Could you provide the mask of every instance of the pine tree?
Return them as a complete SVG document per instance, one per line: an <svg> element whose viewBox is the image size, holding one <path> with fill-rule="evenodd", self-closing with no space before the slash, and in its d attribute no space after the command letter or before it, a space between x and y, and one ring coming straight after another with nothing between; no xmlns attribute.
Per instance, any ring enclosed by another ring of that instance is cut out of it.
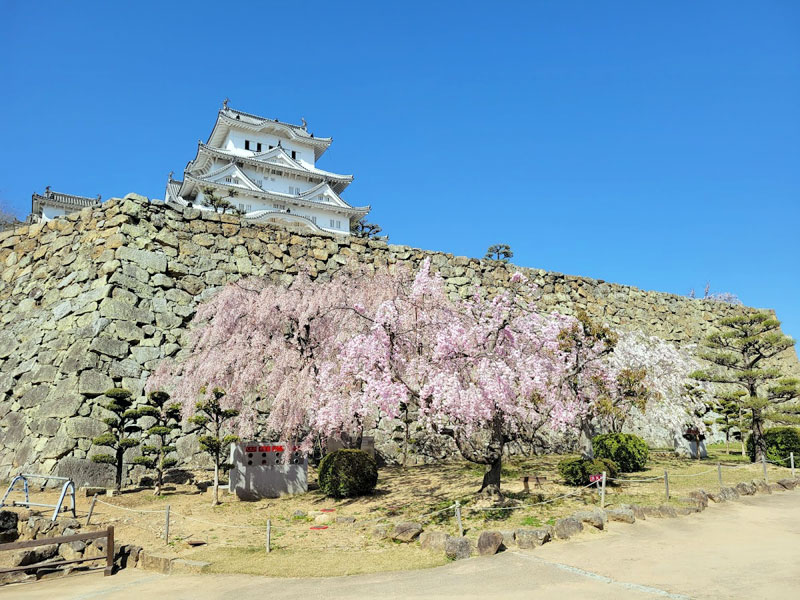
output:
<svg viewBox="0 0 800 600"><path fill-rule="evenodd" d="M743 443L744 437L742 434L743 425L742 420L742 411L739 403L730 400L725 398L718 398L714 404L713 409L719 416L714 420L718 427L725 434L726 446L726 455L730 454L730 443L731 439L738 440L742 440L742 456L745 452ZM744 391L740 393L744 396Z"/></svg>
<svg viewBox="0 0 800 600"><path fill-rule="evenodd" d="M198 402L195 406L197 413L188 420L198 428L194 431L206 431L205 435L199 437L200 448L212 457L214 464L213 498L212 505L218 505L219 476L220 470L230 467L223 460L229 446L240 439L236 435L224 434L227 427L227 422L239 414L239 410L222 408L221 399L225 396L225 392L219 388L215 388L205 401Z"/></svg>
<svg viewBox="0 0 800 600"><path fill-rule="evenodd" d="M124 454L127 449L139 445L140 441L128 435L141 430L136 422L140 415L139 411L132 408L131 391L120 388L111 388L103 394L111 401L101 405L115 415L102 420L110 427L108 432L92 439L94 445L107 447L113 450L114 454L97 454L91 457L92 462L116 465L116 490L121 490L122 485L124 458Z"/></svg>
<svg viewBox="0 0 800 600"><path fill-rule="evenodd" d="M504 263L509 261L509 259L513 257L513 252L508 244L494 244L488 248L484 259L492 260L496 260Z"/></svg>
<svg viewBox="0 0 800 600"><path fill-rule="evenodd" d="M365 217L363 217L352 224L351 229L352 234L358 237L370 239L379 239L382 231L381 226L367 221ZM388 239L388 236L383 236L383 239Z"/></svg>
<svg viewBox="0 0 800 600"><path fill-rule="evenodd" d="M798 422L799 409L786 404L791 400L800 396L800 380L784 377L778 368L769 365L769 360L794 345L795 341L780 332L780 322L767 313L748 313L720 320L721 331L708 336L704 343L706 350L700 353L700 357L716 366L713 370L699 370L690 375L695 379L729 386L716 395L720 400L732 403L741 409L753 436L757 460L766 455L766 446L763 434L766 422L785 423Z"/></svg>
<svg viewBox="0 0 800 600"><path fill-rule="evenodd" d="M168 393L161 391L153 391L148 396L148 404L138 409L139 416L151 416L157 421L145 432L149 437L158 439L156 445L141 444L142 456L135 458L134 463L142 465L155 472L155 478L154 495L160 495L163 485L163 476L166 471L177 464L177 459L168 455L176 451L176 447L173 445L177 434L181 428L179 421L181 412L179 403L169 403L170 397Z"/></svg>

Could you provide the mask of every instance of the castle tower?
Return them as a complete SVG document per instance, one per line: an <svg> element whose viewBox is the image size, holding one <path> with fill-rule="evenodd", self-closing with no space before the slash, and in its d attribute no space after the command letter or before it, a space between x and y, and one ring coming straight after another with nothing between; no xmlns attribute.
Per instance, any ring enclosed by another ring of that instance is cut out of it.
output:
<svg viewBox="0 0 800 600"><path fill-rule="evenodd" d="M308 132L305 120L298 126L249 114L228 107L226 99L207 142L198 141L197 156L186 166L183 181L168 179L165 198L166 202L208 210L222 209L233 206L250 222L281 222L304 226L313 231L324 231L349 235L351 225L369 212L370 207L353 207L341 198L340 194L353 180L353 175L342 175L318 169L315 164L332 142L332 138L319 138Z"/></svg>

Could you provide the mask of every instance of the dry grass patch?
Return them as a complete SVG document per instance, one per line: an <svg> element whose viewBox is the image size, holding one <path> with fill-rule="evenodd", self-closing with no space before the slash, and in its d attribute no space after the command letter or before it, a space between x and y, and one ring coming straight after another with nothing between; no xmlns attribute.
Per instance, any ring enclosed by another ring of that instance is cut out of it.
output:
<svg viewBox="0 0 800 600"><path fill-rule="evenodd" d="M440 566L448 562L444 555L421 550L414 545L396 545L392 547L362 551L334 550L311 552L299 549L279 548L266 555L264 547L231 548L198 550L187 557L196 560L211 562L209 573L234 573L278 577L326 577L421 569Z"/></svg>

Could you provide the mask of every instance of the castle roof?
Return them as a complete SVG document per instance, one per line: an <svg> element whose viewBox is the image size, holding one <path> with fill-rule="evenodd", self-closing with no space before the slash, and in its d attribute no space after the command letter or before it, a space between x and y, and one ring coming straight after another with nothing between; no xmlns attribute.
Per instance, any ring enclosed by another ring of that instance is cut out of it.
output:
<svg viewBox="0 0 800 600"><path fill-rule="evenodd" d="M248 155L242 155L238 153L200 143L196 158L187 165L187 171L191 172L196 175L203 175L210 167L213 159L226 159L232 162L240 163L262 168L266 167L277 168L284 172L304 176L321 181L328 181L337 194L342 192L353 180L353 176L334 173L306 165L291 158L283 148L276 147L261 153L253 153L246 151Z"/></svg>
<svg viewBox="0 0 800 600"><path fill-rule="evenodd" d="M331 144L332 138L325 138L315 137L313 133L309 133L305 125L297 125L254 115L240 111L224 106L218 113L217 120L206 143L208 145L217 147L221 146L227 132L232 129L256 132L271 132L287 139L294 140L305 145L313 147L315 154L315 160L319 158Z"/></svg>
<svg viewBox="0 0 800 600"><path fill-rule="evenodd" d="M227 192L245 193L249 196L271 201L277 201L291 205L313 208L322 206L326 209L348 216L364 216L370 211L370 206L355 207L342 200L328 182L323 181L310 189L296 195L269 190L262 189L234 164L230 164L205 176L199 177L187 172L178 192L173 197L187 198L192 197L193 189L209 187ZM314 198L322 194L333 201L322 203ZM239 183L230 183L223 180L227 177Z"/></svg>
<svg viewBox="0 0 800 600"><path fill-rule="evenodd" d="M94 197L87 197L56 192L52 191L48 186L43 194L36 193L32 194L32 206L31 213L37 216L41 216L43 207L47 206L64 209L70 211L76 211L91 206L96 206L100 204L100 196Z"/></svg>

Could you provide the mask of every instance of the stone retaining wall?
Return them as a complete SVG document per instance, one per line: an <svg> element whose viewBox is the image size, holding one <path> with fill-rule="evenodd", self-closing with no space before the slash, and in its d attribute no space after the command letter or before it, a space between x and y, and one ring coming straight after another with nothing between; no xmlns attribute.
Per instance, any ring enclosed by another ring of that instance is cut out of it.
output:
<svg viewBox="0 0 800 600"><path fill-rule="evenodd" d="M132 194L44 224L24 226L0 234L0 480L22 468L48 473L59 471L96 484L112 477L108 469L85 460L95 451L89 440L105 430L98 398L107 387L122 386L141 394L147 375L162 358L176 355L197 304L227 283L252 274L287 283L304 267L315 277L324 278L352 260L379 270L398 263L416 266L428 256L454 294L466 294L475 283L492 289L505 285L516 266L354 238L311 234L271 226L243 223L238 217L186 209L181 212ZM533 269L523 269L541 288L541 306L570 314L579 309L620 329L639 329L679 344L696 344L711 330L716 320L740 310L732 306ZM786 370L800 376L800 364L793 349L780 358ZM179 442L179 455L196 459L197 442L191 437Z"/></svg>

